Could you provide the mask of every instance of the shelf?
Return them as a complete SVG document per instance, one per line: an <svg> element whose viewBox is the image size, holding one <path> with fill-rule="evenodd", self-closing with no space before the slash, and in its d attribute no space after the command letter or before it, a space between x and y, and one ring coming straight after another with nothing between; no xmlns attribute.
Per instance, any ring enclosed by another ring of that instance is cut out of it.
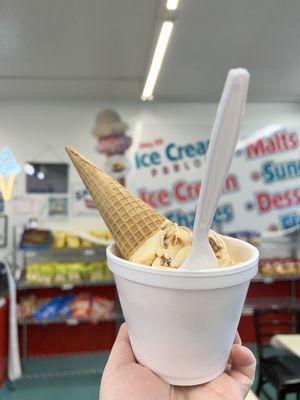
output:
<svg viewBox="0 0 300 400"><path fill-rule="evenodd" d="M17 286L18 290L38 289L53 288L58 288L62 290L71 290L76 287L86 287L109 286L114 286L115 284L114 279L110 279L97 281L92 281L86 280L76 283L71 282L60 284L56 283L42 284L36 284L28 283L23 278L17 282ZM259 274L253 278L251 282L262 282L267 284L271 284L275 282L286 281L296 281L300 280L300 275L288 275L290 276L282 275L263 275Z"/></svg>
<svg viewBox="0 0 300 400"><path fill-rule="evenodd" d="M120 313L116 312L112 312L109 316L105 317L95 318L88 317L79 319L72 318L68 318L60 317L47 320L43 320L39 321L32 318L27 318L18 321L19 326L20 325L38 325L61 324L65 324L71 326L75 326L81 323L95 323L113 321L123 320L123 315Z"/></svg>
<svg viewBox="0 0 300 400"><path fill-rule="evenodd" d="M59 288L62 290L71 290L75 287L87 287L108 286L112 286L116 285L114 279L110 279L98 281L93 281L85 280L81 282L77 283L68 283L58 284L54 283L44 284L35 284L27 283L25 280L21 279L21 280L17 282L17 289L19 290L36 289L55 288Z"/></svg>
<svg viewBox="0 0 300 400"><path fill-rule="evenodd" d="M34 257L42 255L53 255L57 256L62 255L70 255L68 254L77 255L81 254L79 255L91 256L101 254L105 255L106 253L106 247L102 246L104 247L82 248L65 248L59 249L51 248L42 250L28 249L15 249L15 251L24 253L29 257Z"/></svg>
<svg viewBox="0 0 300 400"><path fill-rule="evenodd" d="M21 380L31 380L55 378L60 378L86 376L90 376L95 375L100 377L102 374L110 352L106 352L80 353L33 357L28 358L22 362L23 372Z"/></svg>
<svg viewBox="0 0 300 400"><path fill-rule="evenodd" d="M98 281L94 281L84 280L80 282L76 283L68 282L61 284L57 283L41 284L37 284L27 283L26 280L22 279L17 282L17 286L18 290L36 289L53 288L59 288L62 290L70 290L76 287L109 286L115 285L114 279L105 279ZM252 280L252 282L261 282L269 284L276 282L285 281L296 281L300 280L300 274L296 275L267 275L257 274Z"/></svg>
<svg viewBox="0 0 300 400"><path fill-rule="evenodd" d="M267 248L273 248L284 247L290 249L298 249L299 247L299 241L295 240L272 240L268 239L270 240L261 241L258 245L258 249Z"/></svg>
<svg viewBox="0 0 300 400"><path fill-rule="evenodd" d="M296 275L267 275L257 274L252 280L252 282L261 282L270 284L270 283L282 281L295 281L300 280L300 274Z"/></svg>
<svg viewBox="0 0 300 400"><path fill-rule="evenodd" d="M244 306L242 314L244 316L252 316L255 309L260 309L271 308L275 309L280 308L286 308L300 310L300 300L294 300L289 297L262 297L260 298L251 298L247 300Z"/></svg>

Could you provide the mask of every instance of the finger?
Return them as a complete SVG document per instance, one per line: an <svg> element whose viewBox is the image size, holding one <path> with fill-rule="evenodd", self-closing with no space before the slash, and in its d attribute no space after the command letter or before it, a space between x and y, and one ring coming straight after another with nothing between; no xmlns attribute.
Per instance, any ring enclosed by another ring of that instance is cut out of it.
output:
<svg viewBox="0 0 300 400"><path fill-rule="evenodd" d="M227 373L231 371L231 367L232 367L230 360L229 360L226 365L225 369L225 373L226 371Z"/></svg>
<svg viewBox="0 0 300 400"><path fill-rule="evenodd" d="M242 345L242 342L240 336L238 332L236 332L236 333L233 344ZM230 357L229 358L226 365L225 372L227 372L231 370L232 365Z"/></svg>
<svg viewBox="0 0 300 400"><path fill-rule="evenodd" d="M233 344L242 345L242 341L238 332L236 332L236 333Z"/></svg>
<svg viewBox="0 0 300 400"><path fill-rule="evenodd" d="M231 359L232 369L230 373L234 378L241 379L244 381L245 376L251 381L253 381L255 373L256 360L252 352L246 347L237 345L233 345L230 357Z"/></svg>
<svg viewBox="0 0 300 400"><path fill-rule="evenodd" d="M116 339L112 349L107 363L106 368L110 370L110 372L114 371L124 364L135 363L135 358L131 346L128 334L128 330L126 325L127 324L123 323L119 331Z"/></svg>

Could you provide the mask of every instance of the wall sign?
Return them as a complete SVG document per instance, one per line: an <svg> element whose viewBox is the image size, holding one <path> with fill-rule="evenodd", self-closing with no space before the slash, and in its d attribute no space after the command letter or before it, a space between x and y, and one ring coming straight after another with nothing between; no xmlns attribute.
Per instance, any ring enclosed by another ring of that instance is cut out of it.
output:
<svg viewBox="0 0 300 400"><path fill-rule="evenodd" d="M79 183L80 184L73 184L71 189L72 207L72 214L75 216L94 216L99 215L94 203L90 196L88 191L87 190L83 185Z"/></svg>
<svg viewBox="0 0 300 400"><path fill-rule="evenodd" d="M300 167L299 148L300 136L297 130L277 125L270 125L253 134L246 140L239 142L214 220L216 224L221 225L222 230L227 233L243 230L269 231L282 230L300 224ZM127 179L129 188L150 205L162 212L169 218L181 225L193 226L196 202L201 188L201 180L205 158L209 143L208 139L195 139L198 127L191 125L151 125L143 125L142 134L137 135L133 134L134 142L130 154L133 167Z"/></svg>
<svg viewBox="0 0 300 400"><path fill-rule="evenodd" d="M6 201L10 200L13 190L15 180L15 176L19 174L21 171L20 167L16 161L9 148L6 147L1 150L0 155L0 191L2 195L3 200Z"/></svg>
<svg viewBox="0 0 300 400"><path fill-rule="evenodd" d="M55 218L64 217L68 217L69 212L68 208L69 206L69 202L68 198L64 197L62 198L50 197L48 200L48 216L51 218L57 217Z"/></svg>

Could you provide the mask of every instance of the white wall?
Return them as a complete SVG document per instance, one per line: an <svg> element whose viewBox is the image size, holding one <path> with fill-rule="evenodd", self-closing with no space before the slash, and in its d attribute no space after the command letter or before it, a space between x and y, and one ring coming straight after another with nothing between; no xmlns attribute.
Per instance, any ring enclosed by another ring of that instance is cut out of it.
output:
<svg viewBox="0 0 300 400"><path fill-rule="evenodd" d="M87 102L83 103L41 102L32 103L24 102L0 103L0 148L8 146L21 166L25 161L67 161L67 157L64 151L64 145L70 145L77 149L93 161L99 163L99 155L95 150L95 140L91 134L96 114L101 109L112 106L118 110L123 118L132 126L139 121L158 124L175 123L190 123L197 126L198 125L205 138L210 130L216 109L216 104L186 104L116 103L112 104L95 102ZM300 126L300 104L248 104L241 135L247 136L263 126L275 123L290 126ZM71 225L79 225L83 227L99 226L103 223L98 219L81 217L67 222ZM23 172L17 177L14 191L14 195L23 195L25 191L25 176ZM20 222L20 217L13 216L11 204L7 204L5 213L9 215L9 222L10 226ZM75 182L80 180L72 167L69 181ZM66 221L55 221L55 225L61 225L66 226ZM46 145L51 144L53 151L44 151ZM8 248L2 254L11 253L11 239ZM44 226L51 223L47 220L43 220Z"/></svg>

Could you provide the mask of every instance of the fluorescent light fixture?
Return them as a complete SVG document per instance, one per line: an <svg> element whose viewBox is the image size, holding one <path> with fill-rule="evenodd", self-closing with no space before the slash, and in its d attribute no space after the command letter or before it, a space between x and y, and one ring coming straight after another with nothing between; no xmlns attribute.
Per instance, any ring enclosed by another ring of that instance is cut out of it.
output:
<svg viewBox="0 0 300 400"><path fill-rule="evenodd" d="M34 175L35 171L34 166L29 163L25 163L23 167L23 169L26 174L31 176Z"/></svg>
<svg viewBox="0 0 300 400"><path fill-rule="evenodd" d="M39 171L37 174L37 178L40 180L41 180L45 179L45 175L43 171Z"/></svg>
<svg viewBox="0 0 300 400"><path fill-rule="evenodd" d="M174 23L170 21L163 22L161 30L156 47L154 53L152 61L147 78L145 84L141 98L143 100L153 100L153 91L160 71L163 60L167 47L174 25Z"/></svg>
<svg viewBox="0 0 300 400"><path fill-rule="evenodd" d="M169 10L176 10L178 7L179 0L167 0L166 3L166 8Z"/></svg>

